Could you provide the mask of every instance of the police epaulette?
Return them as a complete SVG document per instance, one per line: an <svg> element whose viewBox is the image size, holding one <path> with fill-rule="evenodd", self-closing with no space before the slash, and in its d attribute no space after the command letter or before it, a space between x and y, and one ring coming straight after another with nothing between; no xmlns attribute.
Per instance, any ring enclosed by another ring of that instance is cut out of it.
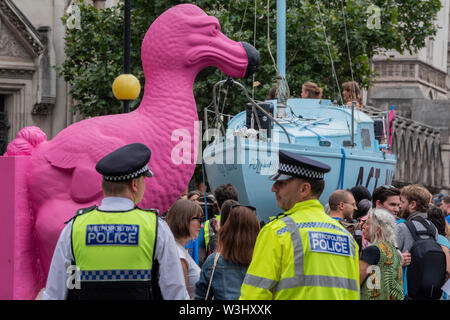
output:
<svg viewBox="0 0 450 320"><path fill-rule="evenodd" d="M273 217L271 217L269 222L271 222L278 219L283 217L285 214L286 213L279 213L277 216Z"/></svg>
<svg viewBox="0 0 450 320"><path fill-rule="evenodd" d="M92 211L98 207L95 205L85 208L78 209L75 214L72 218L65 222L65 224L67 224L78 216Z"/></svg>
<svg viewBox="0 0 450 320"><path fill-rule="evenodd" d="M146 211L156 213L159 217L159 210L155 208L141 208L137 206L136 207L136 208L142 210L142 211Z"/></svg>

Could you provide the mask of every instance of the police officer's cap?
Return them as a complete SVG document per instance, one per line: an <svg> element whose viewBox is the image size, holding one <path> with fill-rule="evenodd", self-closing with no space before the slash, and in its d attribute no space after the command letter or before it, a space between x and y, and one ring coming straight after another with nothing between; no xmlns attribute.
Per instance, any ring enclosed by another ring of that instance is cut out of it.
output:
<svg viewBox="0 0 450 320"><path fill-rule="evenodd" d="M96 166L96 170L103 175L103 179L106 181L115 182L119 182L131 180L141 176L152 177L153 175L152 171L147 167L151 156L151 152L145 144L137 143L132 143L124 146L108 154L99 161Z"/></svg>
<svg viewBox="0 0 450 320"><path fill-rule="evenodd" d="M273 181L286 180L294 177L298 178L302 178L312 180L324 180L324 174L330 171L331 169L328 165L312 159L291 152L280 150L279 153L279 162L278 169L277 173L268 178Z"/></svg>

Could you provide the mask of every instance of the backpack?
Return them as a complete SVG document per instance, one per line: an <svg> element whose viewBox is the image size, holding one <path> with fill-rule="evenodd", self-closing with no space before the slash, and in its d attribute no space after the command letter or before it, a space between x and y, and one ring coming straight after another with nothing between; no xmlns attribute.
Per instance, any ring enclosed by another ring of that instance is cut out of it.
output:
<svg viewBox="0 0 450 320"><path fill-rule="evenodd" d="M446 257L441 247L435 239L435 233L429 223L422 217L417 217L412 220L419 221L427 230L418 232L412 221L406 221L405 223L414 239L414 243L410 250L411 258L411 263L407 268L407 277L408 297L412 299L429 300L437 300L441 298L442 294L441 288L445 282L446 266ZM427 239L420 238L420 235L428 235Z"/></svg>

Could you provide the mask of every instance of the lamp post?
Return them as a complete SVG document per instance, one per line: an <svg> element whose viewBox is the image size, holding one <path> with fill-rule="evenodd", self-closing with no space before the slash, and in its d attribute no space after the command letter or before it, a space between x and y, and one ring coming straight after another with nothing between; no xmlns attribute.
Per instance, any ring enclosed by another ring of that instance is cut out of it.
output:
<svg viewBox="0 0 450 320"><path fill-rule="evenodd" d="M141 87L138 79L130 73L130 41L131 43L130 34L130 18L131 14L130 11L131 5L130 0L125 0L124 7L124 69L124 73L116 78L113 83L112 88L115 97L118 99L123 101L123 112L126 113L130 112L129 105L129 101L137 98L140 92Z"/></svg>
<svg viewBox="0 0 450 320"><path fill-rule="evenodd" d="M131 7L130 1L132 0L125 0L124 15L124 74L129 74L130 72L130 14L130 5ZM124 113L128 113L129 111L129 100L124 100Z"/></svg>

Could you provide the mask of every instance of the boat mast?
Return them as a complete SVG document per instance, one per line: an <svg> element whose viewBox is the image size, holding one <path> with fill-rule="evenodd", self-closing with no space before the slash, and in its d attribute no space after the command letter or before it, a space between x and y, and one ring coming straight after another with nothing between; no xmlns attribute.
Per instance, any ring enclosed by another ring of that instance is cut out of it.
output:
<svg viewBox="0 0 450 320"><path fill-rule="evenodd" d="M286 76L286 0L277 0L276 8L277 14L276 22L277 24L277 77L281 77L279 84L279 94L277 104L277 117L282 118L287 117L285 112L287 103L287 99Z"/></svg>
<svg viewBox="0 0 450 320"><path fill-rule="evenodd" d="M277 62L278 76L286 77L286 0L277 0L277 4L276 8L277 12ZM286 89L283 82L282 83L281 89L284 95Z"/></svg>

